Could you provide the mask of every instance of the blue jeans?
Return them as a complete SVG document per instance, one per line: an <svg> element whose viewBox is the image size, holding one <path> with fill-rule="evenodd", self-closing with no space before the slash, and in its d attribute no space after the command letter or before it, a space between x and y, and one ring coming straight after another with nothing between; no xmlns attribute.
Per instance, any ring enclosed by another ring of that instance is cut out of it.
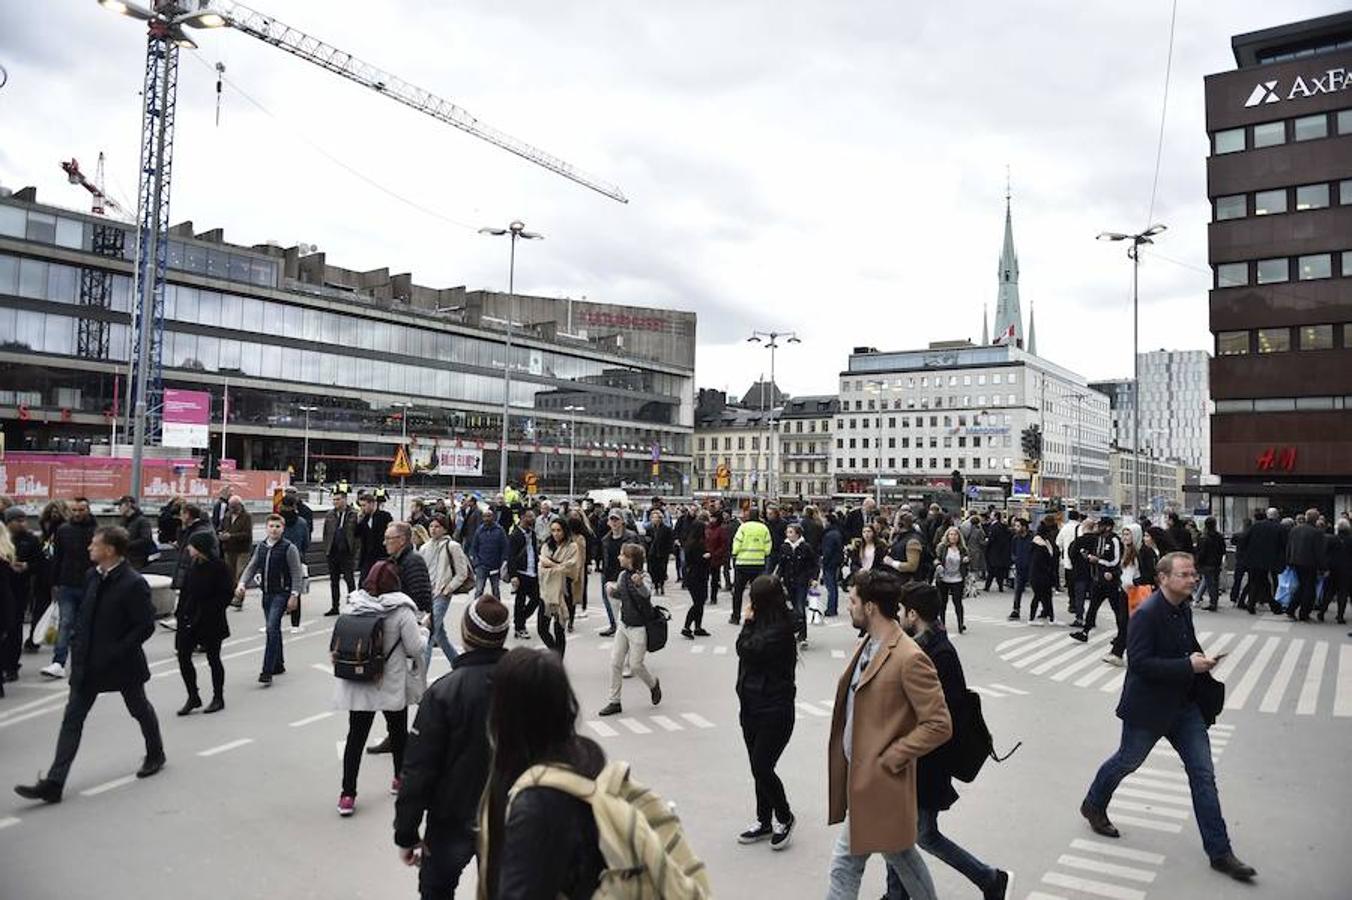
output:
<svg viewBox="0 0 1352 900"><path fill-rule="evenodd" d="M1022 597L1024 591L1028 585L1028 570L1015 565L1013 596L1013 606L1012 610L1015 614L1020 612Z"/></svg>
<svg viewBox="0 0 1352 900"><path fill-rule="evenodd" d="M849 820L847 816L833 850L829 866L827 900L857 900L860 885L869 854L852 855L849 850ZM916 900L936 900L937 896L932 880L922 856L915 845L903 851L882 854L890 871L895 870L912 898Z"/></svg>
<svg viewBox="0 0 1352 900"><path fill-rule="evenodd" d="M919 808L917 845L956 870L983 891L994 883L996 872L994 868L986 865L941 833L938 827L939 811ZM887 885L886 900L903 900L910 896L898 875L889 867L887 873Z"/></svg>
<svg viewBox="0 0 1352 900"><path fill-rule="evenodd" d="M262 667L262 672L266 674L275 674L284 667L284 662L281 632L281 623L285 615L289 593L284 591L276 593L265 593L261 600L266 622L266 642Z"/></svg>
<svg viewBox="0 0 1352 900"><path fill-rule="evenodd" d="M490 584L492 588L492 595L501 601L500 582L500 568L492 569L482 566L475 566L475 588L474 595L476 599L483 594L485 585Z"/></svg>
<svg viewBox="0 0 1352 900"><path fill-rule="evenodd" d="M1083 620L1086 602L1089 596L1092 581L1086 578L1074 579L1071 586L1071 611L1076 620Z"/></svg>
<svg viewBox="0 0 1352 900"><path fill-rule="evenodd" d="M57 590L57 599L59 614L58 633L52 661L64 666L67 660L70 644L75 628L81 603L84 596L84 589L80 587L59 586Z"/></svg>
<svg viewBox="0 0 1352 900"><path fill-rule="evenodd" d="M439 646L449 661L453 663L458 654L456 649L445 632L444 621L451 601L451 597L437 596L433 598L432 617L432 633L425 646L425 669L430 666L433 649L433 645Z"/></svg>
<svg viewBox="0 0 1352 900"><path fill-rule="evenodd" d="M608 620L610 629L616 628L616 621L610 596L603 577L599 593L600 593Z"/></svg>
<svg viewBox="0 0 1352 900"><path fill-rule="evenodd" d="M1206 725L1196 704L1190 702L1179 715L1170 731L1162 735L1145 728L1123 722L1120 748L1100 768L1088 792L1087 801L1095 808L1105 810L1121 781L1144 763L1149 753L1161 737L1166 738L1182 760L1190 785L1194 810L1205 851L1211 859L1230 853L1231 847L1220 807Z"/></svg>
<svg viewBox="0 0 1352 900"><path fill-rule="evenodd" d="M826 590L827 597L825 616L834 616L838 615L839 567L828 565L823 567L823 584Z"/></svg>

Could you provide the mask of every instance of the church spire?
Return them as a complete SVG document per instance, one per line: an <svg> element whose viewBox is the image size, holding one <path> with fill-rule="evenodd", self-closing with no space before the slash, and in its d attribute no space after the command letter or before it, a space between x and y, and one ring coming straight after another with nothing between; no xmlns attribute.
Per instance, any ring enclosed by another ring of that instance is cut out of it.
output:
<svg viewBox="0 0 1352 900"><path fill-rule="evenodd" d="M1027 343L1026 347L1029 354L1037 356L1034 314L1034 306L1032 301L1030 301L1030 313L1029 318Z"/></svg>
<svg viewBox="0 0 1352 900"><path fill-rule="evenodd" d="M1018 286L1018 262L1014 244L1012 229L1011 194L1007 175L1006 212L1003 243L998 272L998 289L995 322L995 339L1018 345L1022 344L1024 336ZM1014 331L1010 336L1011 325Z"/></svg>
<svg viewBox="0 0 1352 900"><path fill-rule="evenodd" d="M988 308L983 302L983 314L981 338L980 345L990 345L990 340L988 314Z"/></svg>

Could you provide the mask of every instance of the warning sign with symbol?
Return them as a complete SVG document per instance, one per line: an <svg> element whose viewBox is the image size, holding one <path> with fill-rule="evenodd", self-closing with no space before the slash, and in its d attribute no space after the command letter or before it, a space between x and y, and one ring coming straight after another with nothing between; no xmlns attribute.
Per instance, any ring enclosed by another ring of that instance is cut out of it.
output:
<svg viewBox="0 0 1352 900"><path fill-rule="evenodd" d="M398 447L389 471L390 476L402 478L407 477L413 474L412 468L406 448L401 443Z"/></svg>

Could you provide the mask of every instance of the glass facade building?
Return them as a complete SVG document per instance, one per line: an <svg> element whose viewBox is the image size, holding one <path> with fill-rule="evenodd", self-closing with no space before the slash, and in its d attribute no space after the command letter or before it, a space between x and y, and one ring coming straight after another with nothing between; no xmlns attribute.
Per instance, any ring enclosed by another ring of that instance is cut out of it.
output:
<svg viewBox="0 0 1352 900"><path fill-rule="evenodd" d="M224 243L219 231L193 236L186 225L171 229L163 350L164 384L213 394L212 459L221 454L223 398L228 391L224 455L244 468L303 470L306 433L312 481L381 482L406 427L415 460L437 446L482 449L485 474L457 485L496 487L505 366L511 366L509 481L519 485L527 470L536 474L541 492L564 492L572 460L578 491L630 481L688 483L692 448L695 317L692 313L479 291L427 289L384 270L358 273L328 265L321 254L271 246L242 247ZM121 223L39 205L28 189L0 199L0 415L9 449L82 453L114 439L115 409L124 409L131 336L133 233ZM511 357L506 354L507 321L513 328Z"/></svg>

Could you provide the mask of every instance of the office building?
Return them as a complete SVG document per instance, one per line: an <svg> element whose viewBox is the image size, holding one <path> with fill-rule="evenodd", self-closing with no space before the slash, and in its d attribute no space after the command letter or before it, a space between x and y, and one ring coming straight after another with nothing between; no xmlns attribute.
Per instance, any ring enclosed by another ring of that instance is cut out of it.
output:
<svg viewBox="0 0 1352 900"><path fill-rule="evenodd" d="M1205 78L1208 196L1212 210L1208 244L1215 285L1210 293L1210 323L1216 354L1211 363L1211 469L1220 483L1208 488L1212 510L1230 530L1253 508L1274 505L1288 512L1313 506L1329 512L1352 509L1352 13L1346 12L1236 36L1231 41L1237 68Z"/></svg>
<svg viewBox="0 0 1352 900"><path fill-rule="evenodd" d="M211 394L210 448L197 455L234 460L240 469L305 470L305 445L313 481L388 482L391 460L405 430L414 465L437 459L436 450L455 447L481 460L482 474L457 478L420 475L418 483L489 489L497 486L507 327L512 325L511 402L508 473L513 484L532 471L542 493L566 492L573 452L578 490L629 483L668 485L679 494L689 474L695 403L693 376L696 320L694 313L476 290L427 288L389 270L353 271L329 264L324 254L268 245L227 244L220 229L197 232L189 221L170 229L162 363L165 386ZM32 188L0 197L0 414L8 449L107 454L119 408L124 410L134 234L122 223L38 203Z"/></svg>
<svg viewBox="0 0 1352 900"><path fill-rule="evenodd" d="M832 426L840 403L835 395L811 395L784 399L776 425L778 443L775 463L779 473L778 496L802 502L824 502L834 493L830 464L832 453Z"/></svg>
<svg viewBox="0 0 1352 900"><path fill-rule="evenodd" d="M1157 457L1180 460L1205 475L1209 471L1210 451L1210 402L1208 390L1210 355L1204 351L1168 351L1163 349L1138 354L1138 366L1142 400L1140 414L1141 439L1138 445L1132 433L1136 392L1130 378L1091 382L1090 386L1109 398L1112 421L1111 444L1129 450L1138 446L1150 449Z"/></svg>
<svg viewBox="0 0 1352 900"><path fill-rule="evenodd" d="M770 467L772 439L779 410L752 409L728 403L724 392L701 389L699 409L694 428L694 454L693 493L697 496L711 494L734 497L765 497L771 489Z"/></svg>

